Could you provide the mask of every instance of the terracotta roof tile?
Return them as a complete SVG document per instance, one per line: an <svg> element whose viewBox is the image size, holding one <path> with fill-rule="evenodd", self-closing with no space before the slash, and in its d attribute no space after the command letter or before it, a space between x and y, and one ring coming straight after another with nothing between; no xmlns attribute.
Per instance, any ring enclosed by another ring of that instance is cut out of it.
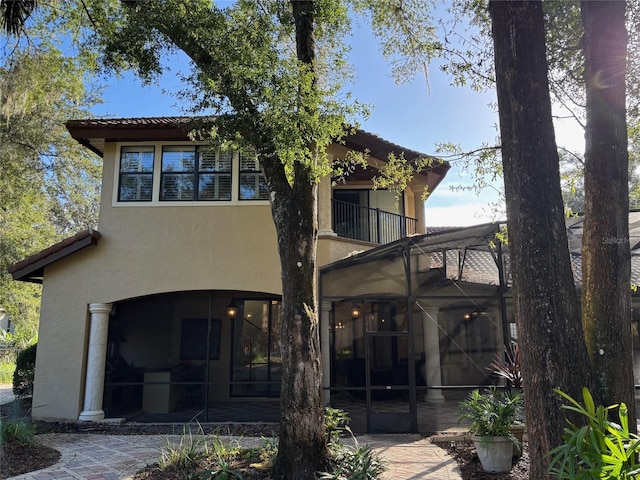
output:
<svg viewBox="0 0 640 480"><path fill-rule="evenodd" d="M44 267L81 249L91 245L96 245L101 236L98 231L89 229L78 233L71 237L65 239L8 267L8 272L11 273L14 279L38 283L42 283L42 278Z"/></svg>

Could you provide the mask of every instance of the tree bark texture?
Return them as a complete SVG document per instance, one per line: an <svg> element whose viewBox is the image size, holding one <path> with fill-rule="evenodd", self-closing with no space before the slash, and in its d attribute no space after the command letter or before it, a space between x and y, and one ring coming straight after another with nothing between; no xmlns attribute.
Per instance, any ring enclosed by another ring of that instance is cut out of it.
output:
<svg viewBox="0 0 640 480"><path fill-rule="evenodd" d="M510 261L513 284L514 308L521 354L523 386L531 463L530 479L545 478L548 461L546 455L550 449L560 444L566 422L561 400L552 390L557 387L574 396L580 395L581 386L588 385L588 360L581 326L577 295L571 268L560 183L559 164L552 120L545 51L544 20L541 1L489 1L492 23L507 214Z"/></svg>
<svg viewBox="0 0 640 480"><path fill-rule="evenodd" d="M274 478L301 479L314 479L317 471L323 470L329 465L324 430L324 406L322 400L322 379L318 319L316 301L317 189L308 177L306 186L296 187L300 183L306 183L300 171L293 189L287 184L273 185L277 181L264 170L272 192L272 213L278 235L278 245L282 269L283 307L281 327L282 379L281 398L281 411L278 455L274 469Z"/></svg>
<svg viewBox="0 0 640 480"><path fill-rule="evenodd" d="M281 399L281 410L278 454L273 473L274 478L299 479L316 479L316 471L324 471L328 466L328 455L324 427L324 407L322 397L322 375L316 290L316 260L318 225L317 216L317 201L318 187L312 174L313 162L295 162L293 166L293 184L285 177L283 162L274 162L264 168L271 195L272 213L277 233L282 273L283 305L281 328L282 378ZM299 60L313 69L315 59L313 2L303 1L291 1L296 30L297 55ZM309 150L314 151L313 144L310 140Z"/></svg>
<svg viewBox="0 0 640 480"><path fill-rule="evenodd" d="M626 95L625 84L627 44L624 1L590 1L581 2L582 21L584 26L583 49L585 60L586 111L585 190L585 215L582 252L583 289L582 294L582 318L589 357L596 387L595 395L604 406L625 402L631 419L635 418L635 408L632 348L630 294L630 253L628 215L629 208L627 131L625 99Z"/></svg>

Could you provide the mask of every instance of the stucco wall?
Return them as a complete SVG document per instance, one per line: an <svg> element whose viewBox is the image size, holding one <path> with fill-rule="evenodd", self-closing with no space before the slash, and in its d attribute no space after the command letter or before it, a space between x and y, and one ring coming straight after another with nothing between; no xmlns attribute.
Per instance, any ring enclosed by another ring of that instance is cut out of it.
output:
<svg viewBox="0 0 640 480"><path fill-rule="evenodd" d="M87 285L93 273L89 265L92 253L89 248L47 268L42 298L33 403L33 418L41 420L76 420L83 404L84 382L84 369L88 331Z"/></svg>
<svg viewBox="0 0 640 480"><path fill-rule="evenodd" d="M113 204L116 145L110 144L105 150L100 219L98 229L102 235L97 246L87 248L46 267L43 291L33 416L41 420L76 420L83 407L85 364L89 322L88 303L108 303L157 293L196 290L237 290L276 294L281 294L280 266L275 231L268 202L204 205L192 202L175 205Z"/></svg>
<svg viewBox="0 0 640 480"><path fill-rule="evenodd" d="M89 319L88 303L109 303L158 293L197 290L236 290L281 295L281 280L276 235L268 202L224 202L206 204L197 202L163 203L158 202L125 204L114 201L118 176L117 169L117 153L121 145L107 142L105 149L100 217L98 230L102 235L97 246L86 248L47 267L45 272L35 388L33 418L41 420L76 420L83 406ZM368 250L372 245L328 236L321 239L318 246L318 267L339 260L355 250ZM320 200L320 208L331 208L330 202ZM407 203L408 214L413 209L412 200ZM229 356L226 344L221 354Z"/></svg>

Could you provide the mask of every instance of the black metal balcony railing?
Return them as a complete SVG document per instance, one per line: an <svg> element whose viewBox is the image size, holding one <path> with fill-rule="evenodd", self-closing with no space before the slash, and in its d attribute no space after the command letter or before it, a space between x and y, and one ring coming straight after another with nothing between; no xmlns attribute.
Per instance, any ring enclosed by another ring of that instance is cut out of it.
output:
<svg viewBox="0 0 640 480"><path fill-rule="evenodd" d="M385 244L416 233L416 219L378 209L374 209L338 200L332 200L332 229L339 236L374 243Z"/></svg>

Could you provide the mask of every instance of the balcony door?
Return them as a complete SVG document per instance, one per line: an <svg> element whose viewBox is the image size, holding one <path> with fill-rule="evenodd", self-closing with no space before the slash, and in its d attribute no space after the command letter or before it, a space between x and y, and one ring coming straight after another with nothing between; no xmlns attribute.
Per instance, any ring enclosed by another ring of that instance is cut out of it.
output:
<svg viewBox="0 0 640 480"><path fill-rule="evenodd" d="M404 212L402 197L397 202L395 192L384 190L353 189L347 190L335 189L333 193L334 204L333 223L335 232L342 237L377 243L387 243L398 239L403 227L396 222L402 222L402 216Z"/></svg>

